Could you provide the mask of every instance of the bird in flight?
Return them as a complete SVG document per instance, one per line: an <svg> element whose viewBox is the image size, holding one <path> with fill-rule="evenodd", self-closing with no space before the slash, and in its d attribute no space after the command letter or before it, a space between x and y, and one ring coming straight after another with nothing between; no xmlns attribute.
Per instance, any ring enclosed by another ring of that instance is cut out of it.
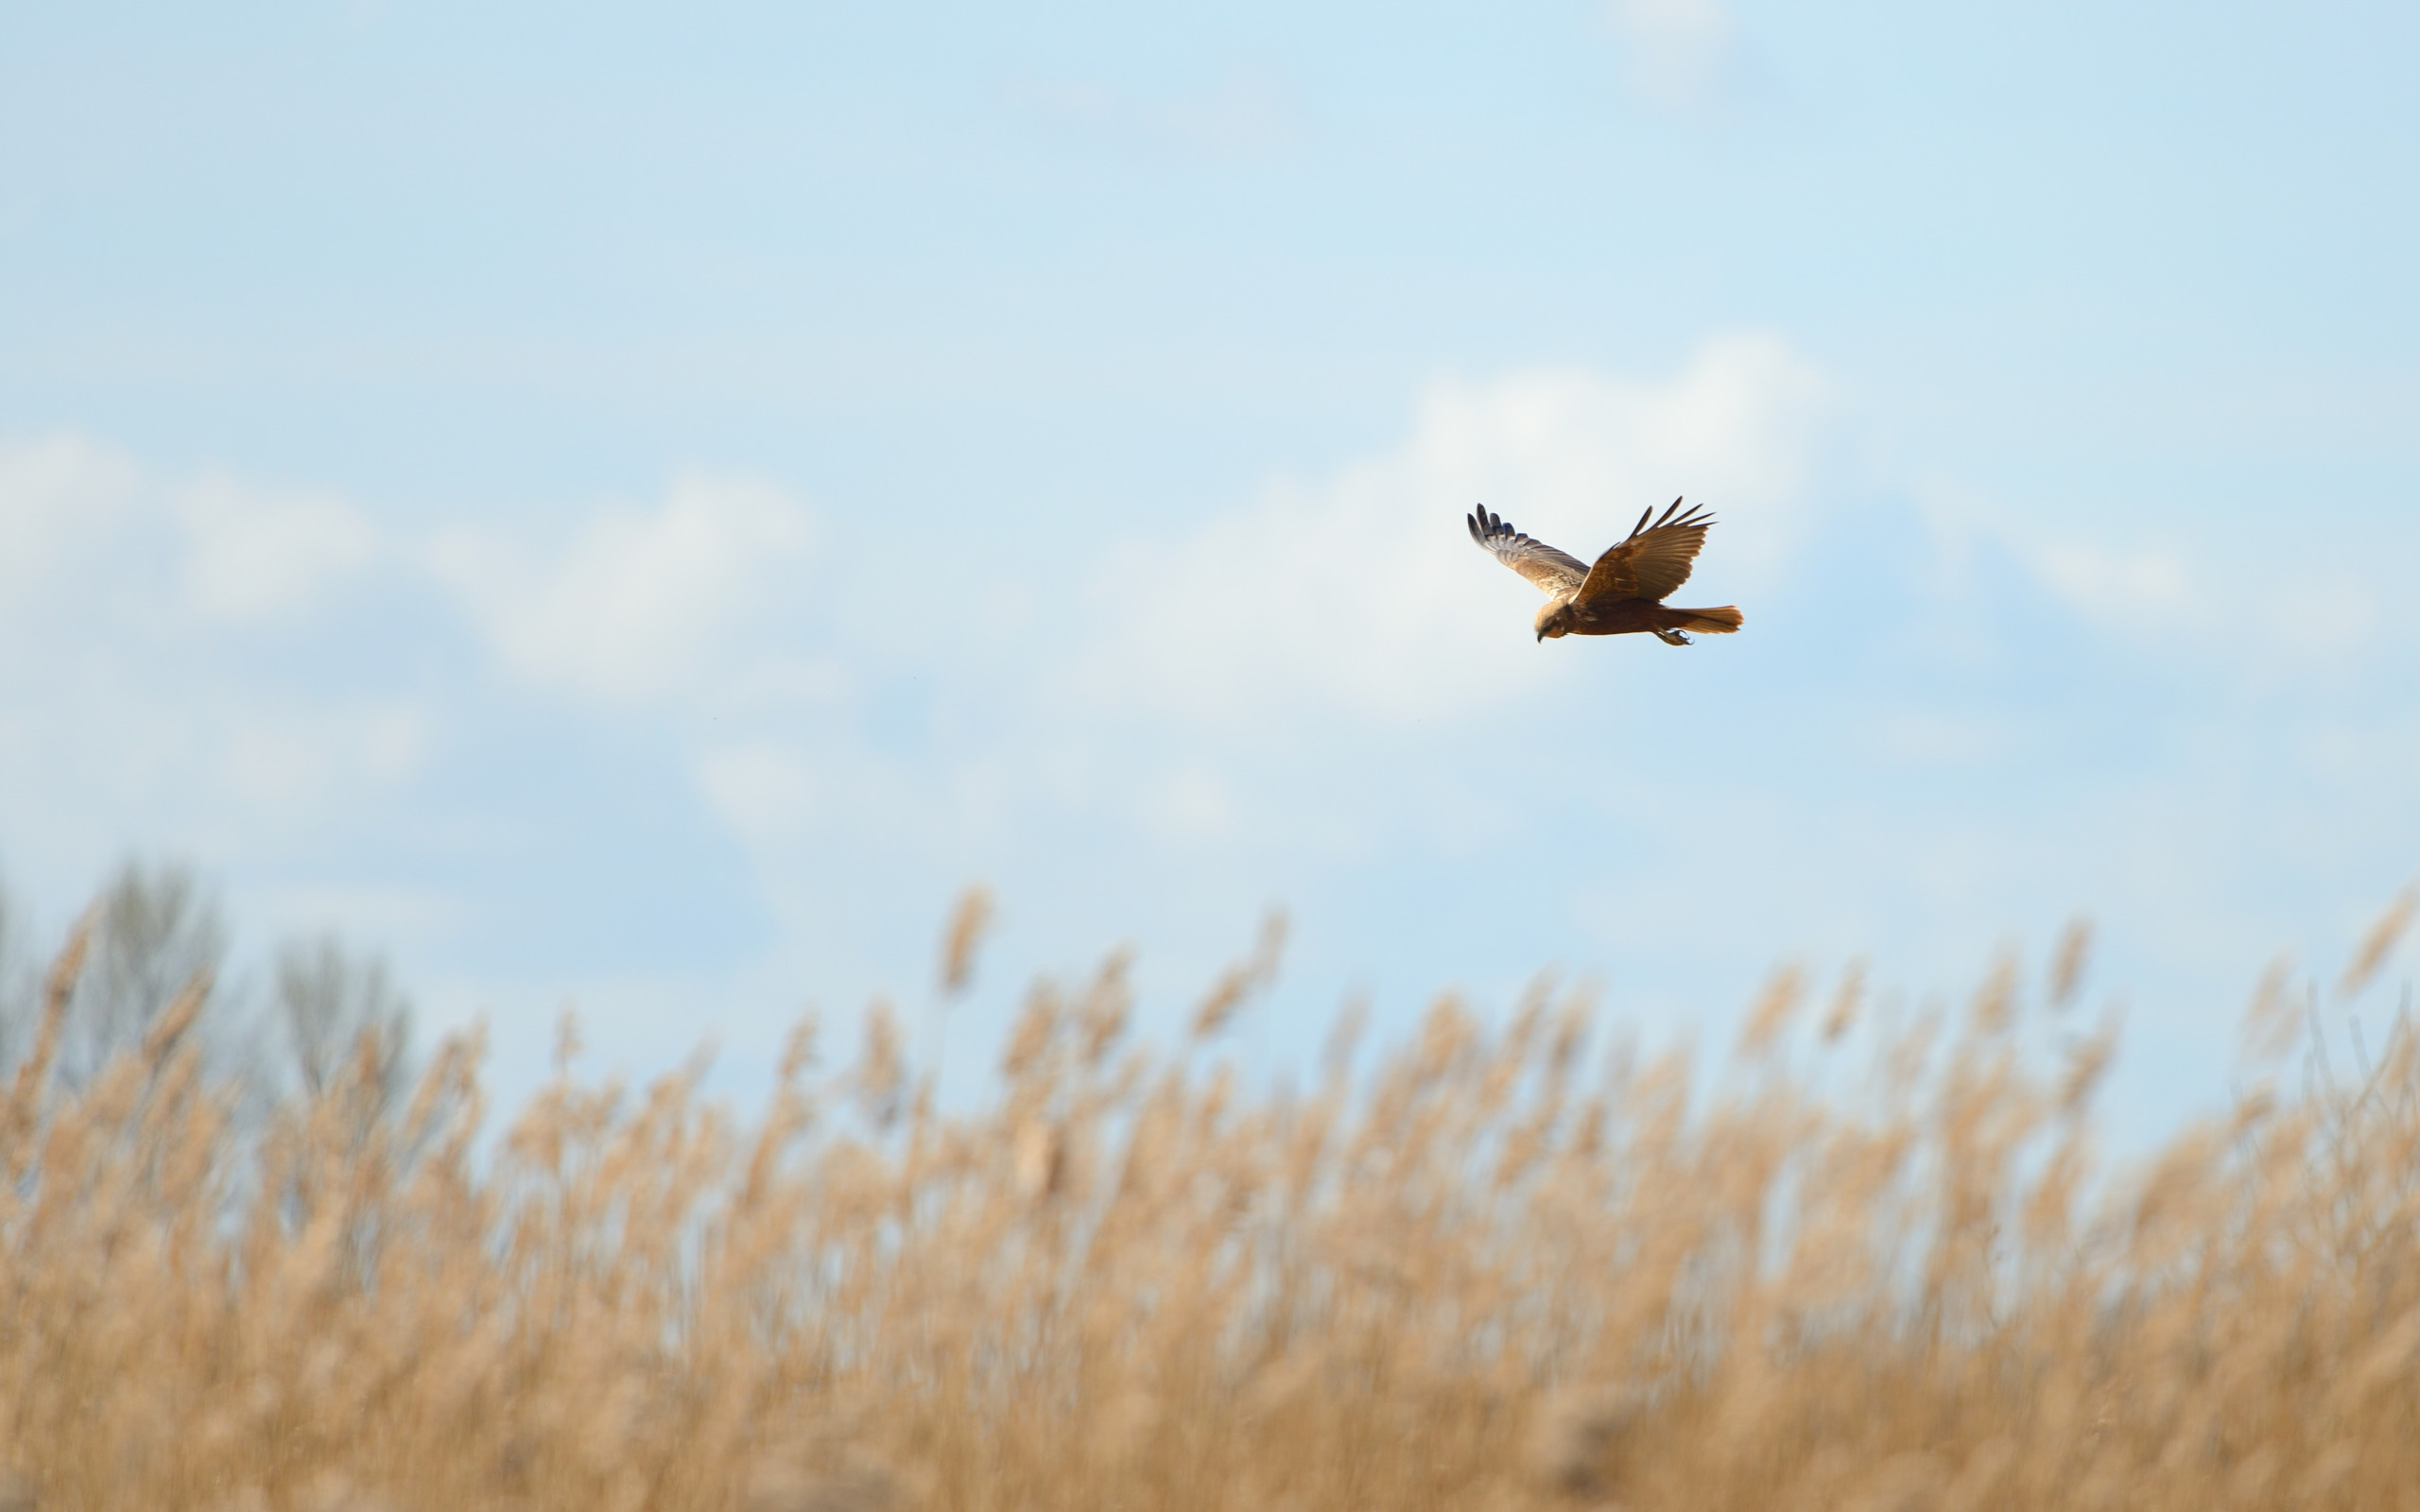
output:
<svg viewBox="0 0 2420 1512"><path fill-rule="evenodd" d="M1569 634L1600 635L1647 632L1674 646L1692 644L1684 632L1730 633L1738 630L1743 619L1737 608L1671 609L1661 602L1686 580L1713 519L1700 508L1679 515L1680 499L1651 523L1648 509L1627 538L1604 551L1592 567L1515 529L1481 506L1466 519L1472 539L1550 596L1533 622L1538 640Z"/></svg>

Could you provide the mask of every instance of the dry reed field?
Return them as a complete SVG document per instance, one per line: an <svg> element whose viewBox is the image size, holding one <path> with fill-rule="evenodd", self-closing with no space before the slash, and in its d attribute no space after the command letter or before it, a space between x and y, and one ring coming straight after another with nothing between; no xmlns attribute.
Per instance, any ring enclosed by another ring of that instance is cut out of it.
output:
<svg viewBox="0 0 2420 1512"><path fill-rule="evenodd" d="M2123 1165L2096 1154L2090 1107L2113 1038L2075 1020L2075 941L2033 981L2012 963L1961 1008L1880 1016L1857 991L1774 984L1720 1072L1605 1044L1579 1004L1541 991L1492 1028L1449 999L1375 1065L1337 1052L1313 1088L1248 1095L1214 1040L1267 964L1241 967L1201 1005L1194 1044L1155 1052L1134 1044L1123 971L1031 993L983 1109L942 1111L904 1059L899 1023L876 1009L856 1063L826 1072L802 1026L764 1116L744 1121L676 1074L635 1091L563 1073L489 1139L474 1043L442 1048L406 1102L382 1103L372 1063L247 1128L189 1044L201 982L102 1074L71 1091L48 1071L79 950L56 964L43 1035L0 1108L0 1505L15 1508L702 1508L775 1512L1046 1508L2182 1508L2420 1505L2420 1052L2409 1031L2332 1075L2296 1048L2308 1003L2273 980L2246 1022L2257 1054L2229 1113ZM2391 919L2348 974L2358 988L2394 943ZM970 908L946 971L961 979L980 912Z"/></svg>

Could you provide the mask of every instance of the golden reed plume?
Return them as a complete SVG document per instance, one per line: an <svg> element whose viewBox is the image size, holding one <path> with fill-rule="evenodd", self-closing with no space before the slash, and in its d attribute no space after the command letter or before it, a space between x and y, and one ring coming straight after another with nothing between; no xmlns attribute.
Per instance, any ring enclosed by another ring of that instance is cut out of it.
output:
<svg viewBox="0 0 2420 1512"><path fill-rule="evenodd" d="M1086 983L1035 987L1010 1039L994 1102L959 1111L913 1098L897 1025L879 1020L862 1065L816 1075L812 1024L793 1035L771 1105L752 1123L699 1095L694 1068L635 1091L562 1068L494 1139L484 1130L475 1040L447 1044L406 1106L368 1097L379 1055L256 1128L204 1074L189 1025L208 988L198 981L158 1033L73 1090L48 1072L84 936L61 954L41 1029L0 1113L0 1507L41 1508L816 1509L1711 1508L2362 1508L2408 1505L2420 1483L2420 1050L2398 1029L2356 1083L2256 1076L2221 1119L2183 1131L2137 1170L2097 1156L2088 1106L2114 1042L2046 1016L2078 992L2086 936L2076 929L2034 980L2012 958L1957 1016L1872 1003L1861 968L1824 991L1795 971L1774 978L1726 1074L1595 1040L1584 1004L1539 988L1495 1027L1444 999L1395 1053L1356 1072L1347 1035L1312 1088L1255 1091L1201 1049L1138 1046L1122 958ZM1205 1038L1274 971L1283 926L1196 1010ZM943 986L963 988L989 906L972 894L944 939Z"/></svg>

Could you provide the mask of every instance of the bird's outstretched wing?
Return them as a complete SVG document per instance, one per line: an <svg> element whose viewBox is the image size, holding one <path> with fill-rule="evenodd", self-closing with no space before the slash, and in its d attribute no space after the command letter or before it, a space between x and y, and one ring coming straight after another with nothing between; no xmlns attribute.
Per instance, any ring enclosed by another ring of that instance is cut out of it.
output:
<svg viewBox="0 0 2420 1512"><path fill-rule="evenodd" d="M1598 598L1662 600L1686 580L1713 519L1702 507L1675 517L1682 502L1678 499L1650 524L1652 508L1645 512L1628 538L1604 552L1588 571L1575 596L1582 603Z"/></svg>
<svg viewBox="0 0 2420 1512"><path fill-rule="evenodd" d="M1561 596L1576 593L1589 573L1582 561L1522 533L1480 506L1466 520L1472 539L1507 565L1549 594Z"/></svg>

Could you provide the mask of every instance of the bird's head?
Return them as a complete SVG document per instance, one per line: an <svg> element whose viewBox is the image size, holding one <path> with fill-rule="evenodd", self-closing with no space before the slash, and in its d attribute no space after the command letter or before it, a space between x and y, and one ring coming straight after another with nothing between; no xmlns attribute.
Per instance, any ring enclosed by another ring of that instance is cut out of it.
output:
<svg viewBox="0 0 2420 1512"><path fill-rule="evenodd" d="M1535 616L1534 627L1538 642L1552 637L1561 637L1570 632L1574 620L1570 601L1566 599L1558 599L1542 608Z"/></svg>

